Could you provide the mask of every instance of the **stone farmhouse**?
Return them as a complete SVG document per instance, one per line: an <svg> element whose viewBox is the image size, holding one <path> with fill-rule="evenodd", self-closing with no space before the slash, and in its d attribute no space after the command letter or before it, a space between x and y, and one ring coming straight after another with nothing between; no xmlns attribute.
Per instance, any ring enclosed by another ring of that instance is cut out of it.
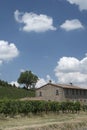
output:
<svg viewBox="0 0 87 130"><path fill-rule="evenodd" d="M36 90L36 97L42 99L40 100L55 101L60 101L58 102L63 101L79 101L83 103L87 103L87 89L78 87L73 85L72 83L68 85L62 84L54 84L50 82L45 85L41 87Z"/></svg>

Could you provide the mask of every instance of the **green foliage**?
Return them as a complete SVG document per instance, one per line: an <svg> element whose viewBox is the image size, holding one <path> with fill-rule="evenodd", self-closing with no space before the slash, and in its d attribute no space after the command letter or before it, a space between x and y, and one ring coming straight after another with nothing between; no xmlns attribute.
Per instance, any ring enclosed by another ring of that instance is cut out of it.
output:
<svg viewBox="0 0 87 130"><path fill-rule="evenodd" d="M60 106L63 113L66 112L72 112L72 113L80 111L81 107L80 103L78 102L62 102Z"/></svg>
<svg viewBox="0 0 87 130"><path fill-rule="evenodd" d="M11 100L14 99L18 99L26 97L34 97L35 95L35 89L26 90L28 89L26 89L13 87L7 83L8 82L2 81L0 79L0 99L4 99L5 100L0 100L0 113L2 113L6 115L14 115L24 113L22 114L28 115L26 114L31 113L35 114L45 112L47 114L49 112L58 112L62 111L63 113L65 112L69 112L67 113L71 112L72 113L80 111L81 107L85 112L87 109L87 105L85 105L81 106L79 102L61 102L61 103L54 101L25 101Z"/></svg>
<svg viewBox="0 0 87 130"><path fill-rule="evenodd" d="M74 105L74 109L77 113L78 110L79 112L81 108L81 104L79 102L75 102Z"/></svg>
<svg viewBox="0 0 87 130"><path fill-rule="evenodd" d="M9 87L8 85L8 87L0 86L0 99L8 98L11 99L17 99L27 97L34 97L35 95L35 90L28 90L20 88Z"/></svg>
<svg viewBox="0 0 87 130"><path fill-rule="evenodd" d="M83 106L82 104L82 109L83 111L87 111L87 105L85 103Z"/></svg>
<svg viewBox="0 0 87 130"><path fill-rule="evenodd" d="M60 110L60 103L55 101L54 102L50 102L51 111L55 112L59 112Z"/></svg>
<svg viewBox="0 0 87 130"><path fill-rule="evenodd" d="M31 88L32 85L34 87L38 79L38 77L30 71L24 71L26 72L21 72L21 73L18 79L18 83L23 84L25 84L27 89L28 89L29 86Z"/></svg>
<svg viewBox="0 0 87 130"><path fill-rule="evenodd" d="M8 84L8 82L1 80L0 81L0 88L1 86L6 87L14 87L10 84Z"/></svg>
<svg viewBox="0 0 87 130"><path fill-rule="evenodd" d="M72 112L78 112L80 110L81 106L79 102L74 103L72 102L63 102L59 103L59 102L39 101L22 101L18 100L20 101L16 100L1 100L0 103L0 113L2 113L6 115L13 115L13 116L17 114L24 114L26 115L30 113L36 114L44 112L47 114L49 112L61 112L59 111L65 112L69 112L67 113Z"/></svg>

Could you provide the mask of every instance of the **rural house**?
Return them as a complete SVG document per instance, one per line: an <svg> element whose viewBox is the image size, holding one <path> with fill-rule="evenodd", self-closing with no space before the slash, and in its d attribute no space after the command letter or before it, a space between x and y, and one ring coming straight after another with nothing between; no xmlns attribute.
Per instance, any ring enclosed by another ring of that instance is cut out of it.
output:
<svg viewBox="0 0 87 130"><path fill-rule="evenodd" d="M62 84L54 84L50 82L45 85L41 87L36 90L36 97L38 97L43 100L52 101L50 100L55 101L79 101L83 103L87 103L87 89L78 87L73 85L72 83L68 85Z"/></svg>

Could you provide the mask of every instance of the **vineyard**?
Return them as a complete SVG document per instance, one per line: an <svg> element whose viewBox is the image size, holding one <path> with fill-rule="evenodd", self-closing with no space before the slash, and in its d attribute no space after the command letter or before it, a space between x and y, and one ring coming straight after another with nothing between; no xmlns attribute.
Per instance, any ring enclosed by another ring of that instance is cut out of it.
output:
<svg viewBox="0 0 87 130"><path fill-rule="evenodd" d="M8 116L6 115L11 115L13 116L18 114L22 114L27 115L30 113L33 113L34 115L37 114L46 113L46 114L50 112L59 113L59 112L66 113L76 113L83 109L85 111L87 109L86 106L81 106L79 102L60 102L62 103L51 101L53 102L49 101L51 102L47 101L26 101L10 100L1 100L0 103L0 113L5 115Z"/></svg>
<svg viewBox="0 0 87 130"><path fill-rule="evenodd" d="M56 113L61 113L59 112L66 113L77 113L81 110L86 111L87 109L87 105L83 105L83 106L78 102L64 102L48 101L34 100L30 99L32 100L19 100L22 98L24 99L26 97L35 97L35 89L25 90L27 89L21 88L17 88L14 86L12 86L7 83L3 81L0 81L0 114L2 114L6 116L11 116L20 115L22 114L27 115L31 113L35 115L36 114L40 114L44 113L47 114L51 112Z"/></svg>
<svg viewBox="0 0 87 130"><path fill-rule="evenodd" d="M13 99L18 99L26 97L34 97L35 95L35 90L27 90L22 88L18 88L6 86L7 87L3 86L0 86L0 99L6 99L4 98Z"/></svg>

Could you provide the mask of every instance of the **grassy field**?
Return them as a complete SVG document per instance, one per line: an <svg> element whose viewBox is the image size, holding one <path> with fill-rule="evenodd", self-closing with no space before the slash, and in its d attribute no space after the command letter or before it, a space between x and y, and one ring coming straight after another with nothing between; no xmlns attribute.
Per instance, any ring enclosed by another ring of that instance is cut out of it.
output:
<svg viewBox="0 0 87 130"><path fill-rule="evenodd" d="M20 88L9 87L8 85L8 87L0 86L0 99L6 98L11 99L17 99L27 97L34 97L35 95L35 91L32 90L28 90Z"/></svg>
<svg viewBox="0 0 87 130"><path fill-rule="evenodd" d="M57 114L51 114L53 113L46 115L44 115L40 116L42 115L36 116L32 115L26 116L19 116L19 115L13 118L0 116L0 130L74 130L78 128L86 127L87 125L87 114L86 112L84 113L82 112L78 114L61 114L63 113Z"/></svg>

